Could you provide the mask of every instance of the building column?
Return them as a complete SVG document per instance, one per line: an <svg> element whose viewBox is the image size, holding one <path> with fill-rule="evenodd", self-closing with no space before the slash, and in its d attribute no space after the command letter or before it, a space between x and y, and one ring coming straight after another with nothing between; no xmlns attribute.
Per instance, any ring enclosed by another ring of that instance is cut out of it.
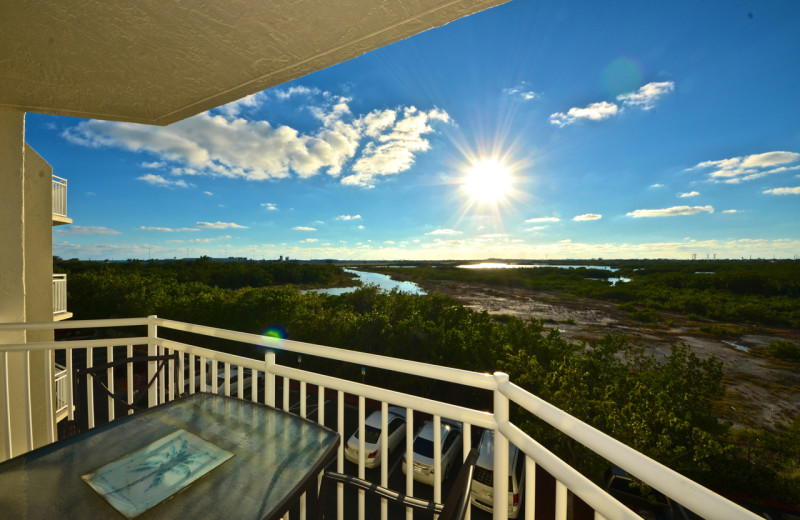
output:
<svg viewBox="0 0 800 520"><path fill-rule="evenodd" d="M22 111L0 108L0 206L0 292L0 323L24 322L26 318L24 235L24 127L25 115ZM24 423L25 411L16 406L24 400L24 390L20 388L21 368L24 364L24 353L7 353L7 367L3 362L4 355L0 355L0 384L7 384L0 388L0 416L3 420L0 426L0 461L9 458L8 448L10 434L12 455L27 451L27 427ZM23 343L27 340L25 331L2 331L0 335L0 344ZM11 413L11 432L7 431L5 418ZM6 410L6 402L11 403L11 410ZM4 372L10 380L3 381ZM9 389L8 397L4 387Z"/></svg>

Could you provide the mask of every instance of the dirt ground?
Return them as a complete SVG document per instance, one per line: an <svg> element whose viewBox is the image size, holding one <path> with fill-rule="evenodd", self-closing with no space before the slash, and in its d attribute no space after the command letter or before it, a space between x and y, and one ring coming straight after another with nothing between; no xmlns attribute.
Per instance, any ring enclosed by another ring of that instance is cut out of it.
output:
<svg viewBox="0 0 800 520"><path fill-rule="evenodd" d="M559 329L565 338L576 341L583 341L602 337L607 334L625 335L632 343L651 349L656 355L669 353L669 345L684 343L690 345L700 358L713 356L722 361L727 396L719 411L721 417L738 425L769 426L784 421L800 413L800 373L795 364L779 362L757 355L775 337L800 342L800 331L784 329L763 329L734 338L723 340L703 334L698 328L703 324L675 314L663 313L660 324L646 324L634 321L612 303L584 298L575 298L542 291L528 291L521 289L504 289L476 284L438 282L425 284L425 289L451 296L466 306L479 311L485 310L491 314L511 315L523 319L534 318L544 320L546 326Z"/></svg>

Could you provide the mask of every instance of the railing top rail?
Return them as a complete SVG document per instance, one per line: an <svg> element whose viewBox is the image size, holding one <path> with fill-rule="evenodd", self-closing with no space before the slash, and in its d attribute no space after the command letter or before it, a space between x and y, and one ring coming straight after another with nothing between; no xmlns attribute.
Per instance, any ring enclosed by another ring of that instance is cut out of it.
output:
<svg viewBox="0 0 800 520"><path fill-rule="evenodd" d="M67 183L67 179L54 175L52 175L53 182L59 184L66 185Z"/></svg>
<svg viewBox="0 0 800 520"><path fill-rule="evenodd" d="M118 319L92 320L73 320L57 322L33 322L11 323L0 323L0 331L7 330L57 330L81 328L97 328L118 327L148 325L148 318L120 318Z"/></svg>
<svg viewBox="0 0 800 520"><path fill-rule="evenodd" d="M55 274L55 272L52 276L54 281L66 280L67 276L67 274Z"/></svg>
<svg viewBox="0 0 800 520"><path fill-rule="evenodd" d="M76 349L102 347L130 345L147 345L149 341L149 337L143 337L109 338L88 340L54 341L37 342L6 344L0 344L0 352L45 351L55 349Z"/></svg>
<svg viewBox="0 0 800 520"><path fill-rule="evenodd" d="M398 372L412 373L421 376L489 390L495 390L494 376L465 370L349 350L241 332L231 331L159 318L151 317L152 324L172 329L262 346L268 349L283 350L320 357Z"/></svg>
<svg viewBox="0 0 800 520"><path fill-rule="evenodd" d="M564 411L510 382L507 376L499 378L497 389L507 397L533 414L584 445L614 464L627 471L666 495L672 497L686 507L706 518L759 518L758 516L617 440L572 416Z"/></svg>

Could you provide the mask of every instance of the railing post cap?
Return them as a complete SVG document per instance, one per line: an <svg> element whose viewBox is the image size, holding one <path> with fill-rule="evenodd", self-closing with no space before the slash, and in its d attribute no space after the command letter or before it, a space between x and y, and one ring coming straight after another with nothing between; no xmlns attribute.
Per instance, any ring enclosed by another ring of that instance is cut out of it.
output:
<svg viewBox="0 0 800 520"><path fill-rule="evenodd" d="M503 372L494 372L493 377L496 379L498 383L504 382L508 382L510 379L509 375Z"/></svg>

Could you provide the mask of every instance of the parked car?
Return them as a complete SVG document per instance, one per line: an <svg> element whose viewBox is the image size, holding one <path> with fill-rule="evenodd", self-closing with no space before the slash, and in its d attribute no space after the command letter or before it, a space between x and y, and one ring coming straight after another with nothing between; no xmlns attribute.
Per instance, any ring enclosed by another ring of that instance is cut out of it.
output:
<svg viewBox="0 0 800 520"><path fill-rule="evenodd" d="M380 455L381 443L381 421L382 415L381 411L374 411L366 418L364 427L365 435L365 467L372 468L379 466L381 459ZM390 407L388 413L388 451L392 452L405 437L406 427L405 410L401 408ZM359 437L360 431L356 430L346 443L345 450L345 458L357 464L359 460Z"/></svg>
<svg viewBox="0 0 800 520"><path fill-rule="evenodd" d="M485 430L481 437L479 447L479 456L474 469L471 496L471 503L484 511L493 512L494 478L494 430ZM514 444L509 444L508 481L508 518L515 519L520 514L523 493L525 476L524 467L525 456Z"/></svg>
<svg viewBox="0 0 800 520"><path fill-rule="evenodd" d="M415 437L413 444L413 477L416 481L430 485L434 484L435 480L434 469L434 421L427 421ZM461 424L442 420L440 425L441 429L441 454L442 482L446 481L450 473L451 468L461 460L462 445ZM402 468L403 474L407 472L407 455L403 459Z"/></svg>
<svg viewBox="0 0 800 520"><path fill-rule="evenodd" d="M654 489L645 492L640 483L630 475L623 470L615 467L611 469L605 489L608 493L642 517L648 520L689 520L689 515L685 508L668 497Z"/></svg>

